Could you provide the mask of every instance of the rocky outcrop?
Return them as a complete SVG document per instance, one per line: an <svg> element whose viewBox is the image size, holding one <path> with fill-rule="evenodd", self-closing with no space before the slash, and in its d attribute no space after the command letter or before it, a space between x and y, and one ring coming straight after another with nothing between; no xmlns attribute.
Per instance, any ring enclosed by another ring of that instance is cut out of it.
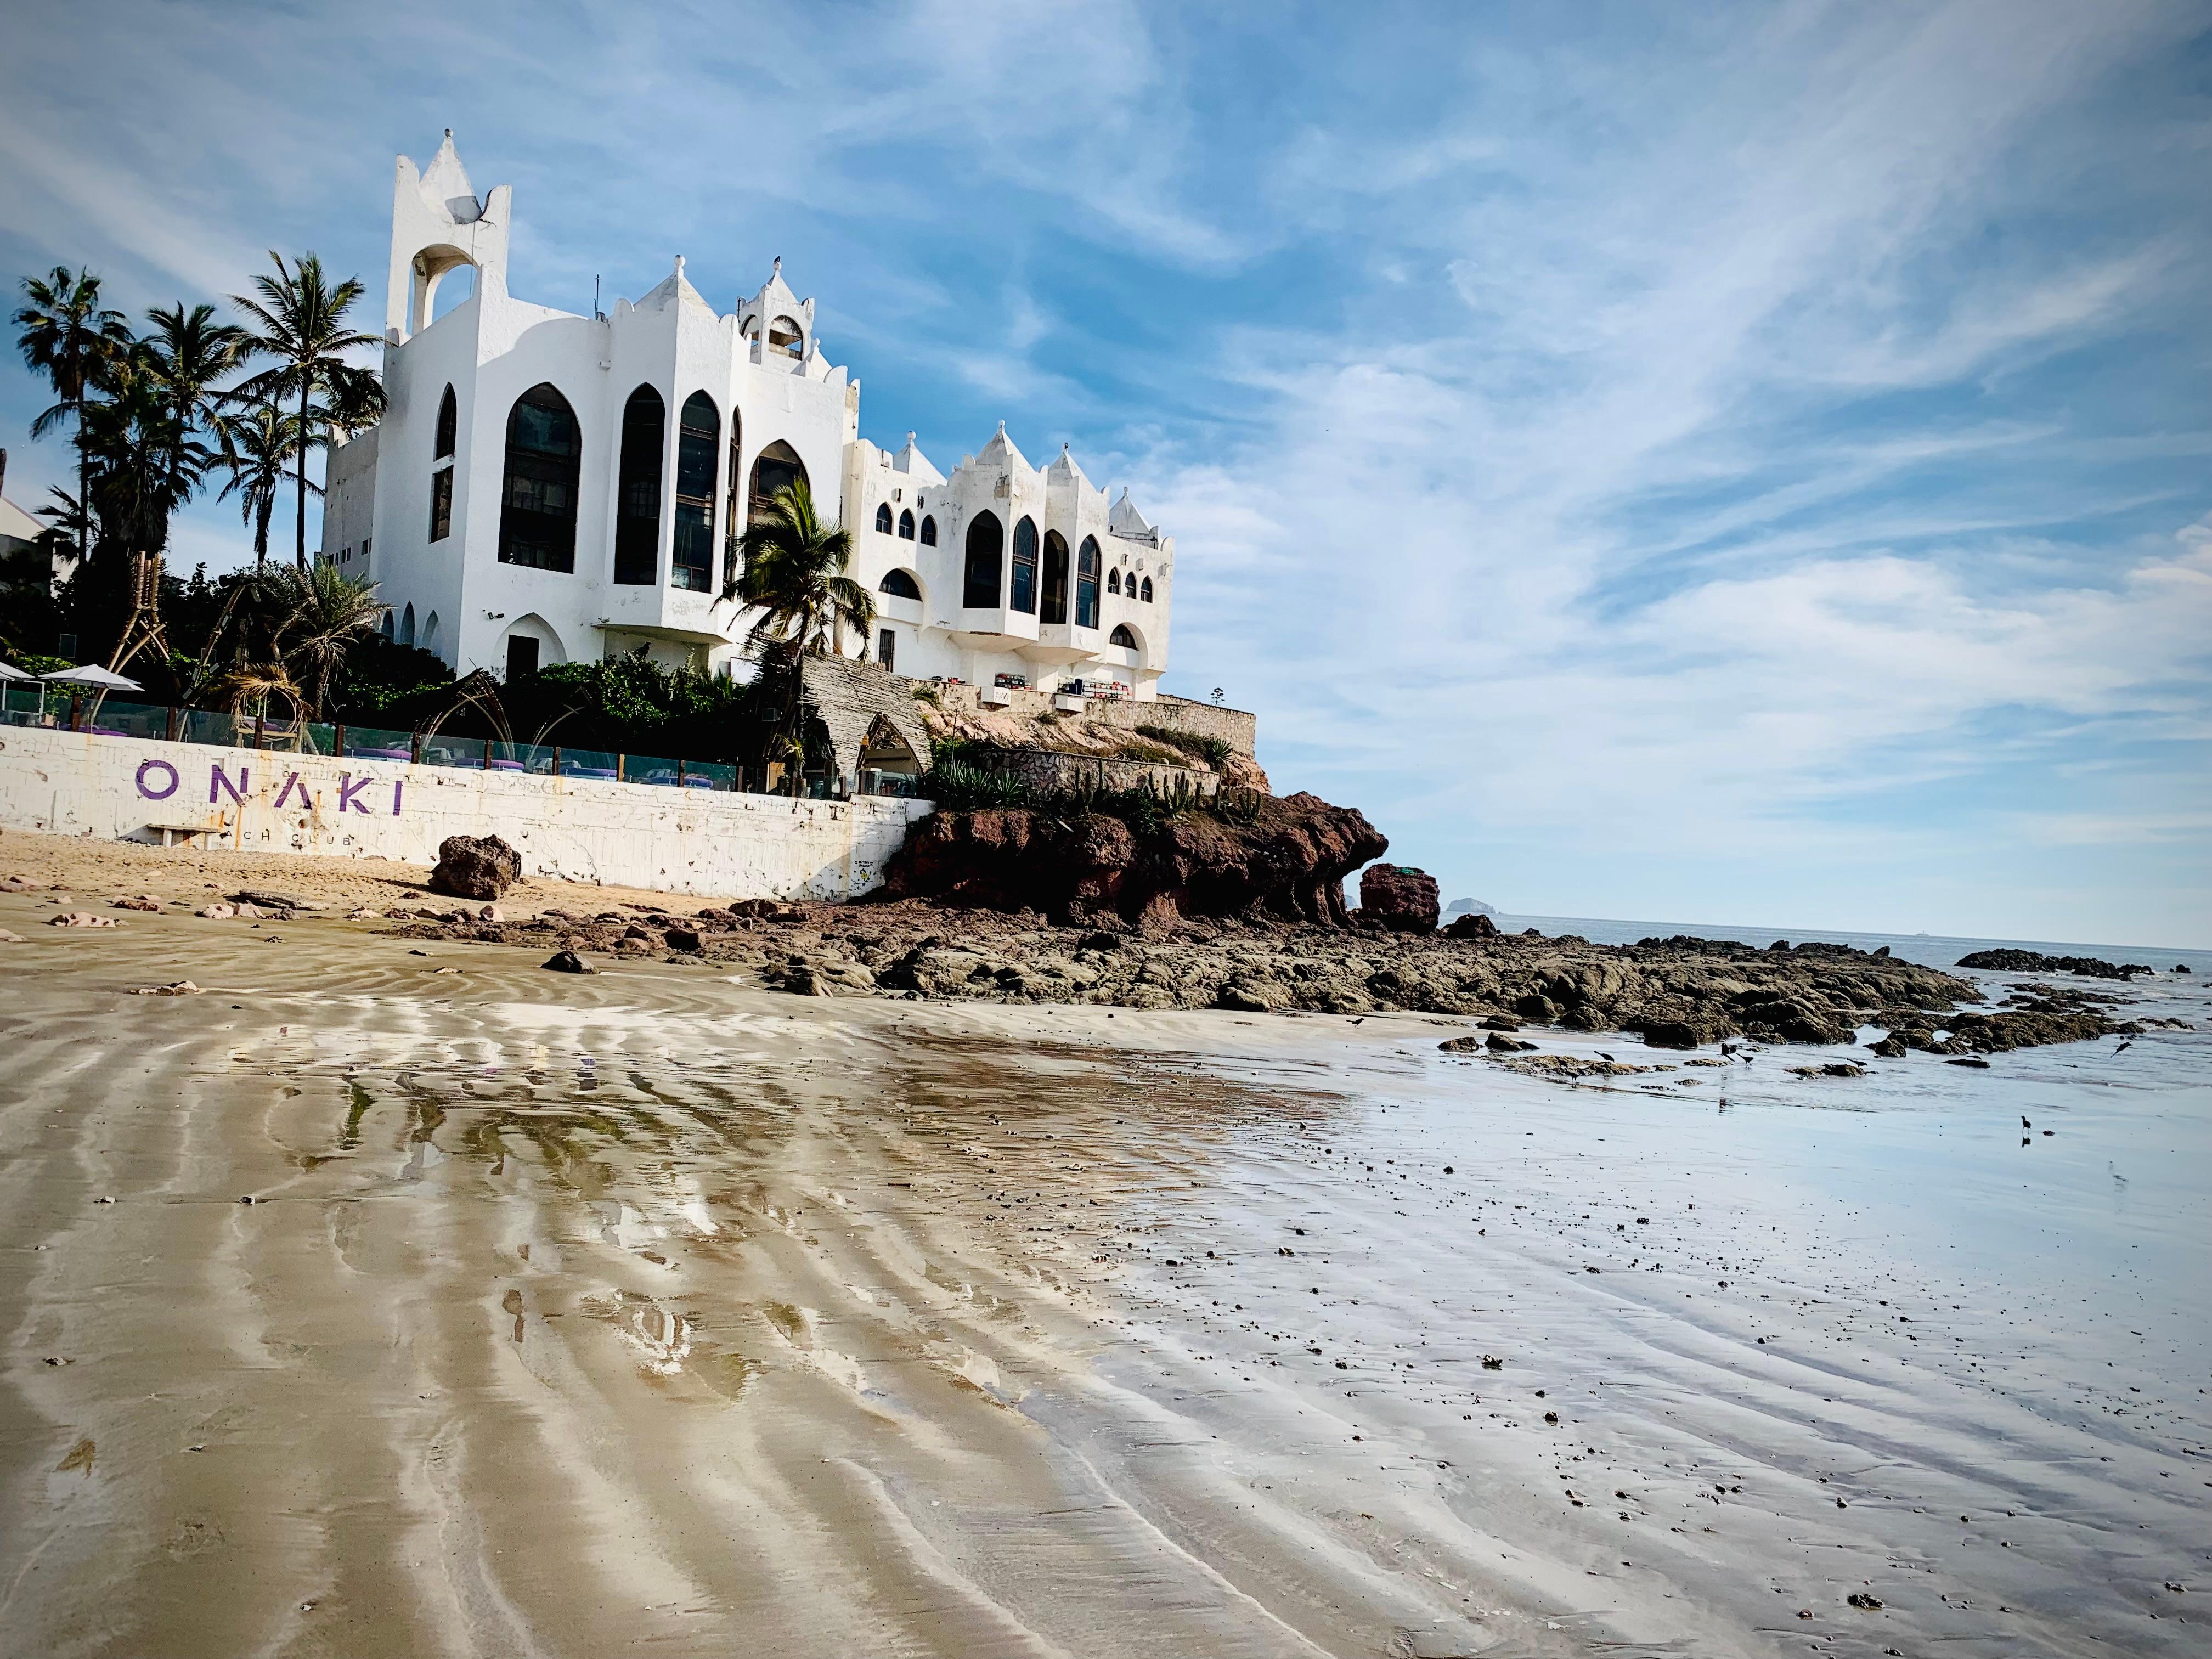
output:
<svg viewBox="0 0 2212 1659"><path fill-rule="evenodd" d="M1440 913L1440 896L1437 880L1418 868L1377 862L1366 867L1360 878L1360 925L1396 933L1426 933L1436 931Z"/></svg>
<svg viewBox="0 0 2212 1659"><path fill-rule="evenodd" d="M2054 972L2125 981L2136 975L2150 975L2155 970L2145 964L2118 964L2095 958L2051 956L2030 951L2005 947L1972 953L1960 958L1957 965L1961 968L2012 972Z"/></svg>
<svg viewBox="0 0 2212 1659"><path fill-rule="evenodd" d="M888 866L879 901L922 898L966 908L1036 912L1071 925L1115 920L1158 934L1192 918L1239 916L1345 927L1348 920L1340 887L1347 874L1386 850L1388 842L1359 812L1304 794L1261 799L1249 824L1206 813L1185 812L1142 831L1121 818L1094 813L1066 817L1030 810L940 811L916 824Z"/></svg>
<svg viewBox="0 0 2212 1659"><path fill-rule="evenodd" d="M439 859L428 879L429 890L445 896L481 901L500 899L521 877L521 862L518 853L498 836L454 836L441 842Z"/></svg>
<svg viewBox="0 0 2212 1659"><path fill-rule="evenodd" d="M1493 939L1498 937L1499 931L1488 914L1477 912L1458 915L1443 930L1445 936L1453 939Z"/></svg>

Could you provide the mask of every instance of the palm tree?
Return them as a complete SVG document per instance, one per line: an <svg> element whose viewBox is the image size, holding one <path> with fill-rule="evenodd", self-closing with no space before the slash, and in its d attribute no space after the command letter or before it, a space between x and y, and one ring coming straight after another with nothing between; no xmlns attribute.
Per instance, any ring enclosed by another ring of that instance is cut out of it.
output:
<svg viewBox="0 0 2212 1659"><path fill-rule="evenodd" d="M208 304L195 306L189 313L181 301L166 311L155 307L147 313L155 330L144 337L150 372L168 404L172 418L183 434L203 429L220 439L231 394L216 390L215 383L234 371L244 359L248 337L243 328L214 322L215 307Z"/></svg>
<svg viewBox="0 0 2212 1659"><path fill-rule="evenodd" d="M326 560L319 560L305 569L286 573L283 579L284 611L275 636L276 651L296 683L307 692L312 719L320 720L330 683L342 666L353 643L375 629L384 610L374 580L345 576Z"/></svg>
<svg viewBox="0 0 2212 1659"><path fill-rule="evenodd" d="M825 527L817 515L807 483L800 479L777 491L750 524L740 540L744 567L726 585L723 597L763 610L747 636L754 646L781 646L790 653L842 655L843 631L848 625L865 635L876 617L872 595L848 575L854 548L849 531Z"/></svg>
<svg viewBox="0 0 2212 1659"><path fill-rule="evenodd" d="M843 655L843 629L849 624L865 637L876 616L872 594L848 576L854 545L849 531L824 527L816 514L808 483L799 479L779 490L754 517L738 544L744 565L726 584L724 599L738 599L763 611L748 633L748 642L763 659L763 672L772 669L787 681L783 730L771 739L767 749L790 766L794 790L804 751L801 732L804 653Z"/></svg>
<svg viewBox="0 0 2212 1659"><path fill-rule="evenodd" d="M275 357L276 364L235 388L240 399L258 402L295 402L300 428L295 460L296 488L295 566L303 572L307 567L305 532L307 453L327 446L331 432L356 429L373 422L384 408L384 392L372 372L347 362L343 354L377 344L376 337L349 328L344 315L365 289L357 277L331 284L314 253L304 254L293 267L272 250L276 274L255 276L260 300L231 296L258 327L246 342L246 355ZM328 407L318 408L314 400L318 393L328 393Z"/></svg>
<svg viewBox="0 0 2212 1659"><path fill-rule="evenodd" d="M88 272L73 273L58 265L47 278L26 278L21 285L28 303L14 313L13 320L21 330L17 343L27 367L48 378L58 401L35 418L31 429L35 439L66 416L72 417L79 447L77 502L87 501L88 462L82 441L86 398L127 344L130 337L121 313L99 307L100 279ZM88 550L88 514L78 513L76 555L81 562Z"/></svg>
<svg viewBox="0 0 2212 1659"><path fill-rule="evenodd" d="M264 402L250 406L244 413L226 416L221 430L222 447L221 462L230 476L218 499L239 495L242 520L253 527L257 570L265 566L273 510L287 470L300 450L300 419L275 403ZM319 496L322 487L311 482L306 487Z"/></svg>

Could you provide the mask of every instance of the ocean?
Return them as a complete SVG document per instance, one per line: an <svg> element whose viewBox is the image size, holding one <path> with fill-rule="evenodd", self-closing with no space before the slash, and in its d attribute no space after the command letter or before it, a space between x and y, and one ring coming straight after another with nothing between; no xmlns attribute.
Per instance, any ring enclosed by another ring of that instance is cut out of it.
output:
<svg viewBox="0 0 2212 1659"><path fill-rule="evenodd" d="M1646 937L1687 934L1765 946L1778 939L1833 943L1873 951L1887 945L1894 957L1923 965L1950 969L1965 955L1996 948L2028 950L2048 955L2090 957L2121 963L2136 963L2169 972L2177 963L2187 963L2197 976L2212 973L2212 950L2160 946L2125 945L1813 929L1501 914L1493 919L1503 932L1519 932L1532 927L1548 936L1573 933L1599 944L1628 944Z"/></svg>

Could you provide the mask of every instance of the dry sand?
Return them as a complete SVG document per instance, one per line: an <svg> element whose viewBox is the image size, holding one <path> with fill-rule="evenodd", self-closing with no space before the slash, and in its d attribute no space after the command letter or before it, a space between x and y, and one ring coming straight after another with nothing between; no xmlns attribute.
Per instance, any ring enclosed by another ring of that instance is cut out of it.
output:
<svg viewBox="0 0 2212 1659"><path fill-rule="evenodd" d="M1762 1292L1751 1222L1603 1115L1656 1109L1637 1095L1581 1097L1437 1057L1440 1022L792 999L657 963L580 978L541 973L535 951L393 939L328 915L276 925L132 915L114 932L41 927L52 903L0 894L0 1651L35 1655L440 1654L1443 1655L2201 1652L2164 1577L2202 1573L2203 1474L2168 1443L2203 1434L2201 1404L2172 1407L2148 1442L2035 1415L1969 1369L2021 1334L1928 1358L1886 1324L1876 1346L1831 1358L1838 1303ZM65 874L87 908L112 893L270 885L344 906L393 875L90 848ZM1522 1127L1567 1158L1620 1139L1656 1233L1590 1208L1623 1171L1532 1162ZM128 994L189 977L198 996Z"/></svg>

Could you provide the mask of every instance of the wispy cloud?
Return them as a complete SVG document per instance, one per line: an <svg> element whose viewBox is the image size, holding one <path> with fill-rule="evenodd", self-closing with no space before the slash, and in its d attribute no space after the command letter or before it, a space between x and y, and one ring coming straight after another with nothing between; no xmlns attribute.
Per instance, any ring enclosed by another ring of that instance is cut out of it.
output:
<svg viewBox="0 0 2212 1659"><path fill-rule="evenodd" d="M2212 232L2200 181L2212 149L2201 11L2165 0L1990 0L1569 11L1533 4L1331 17L1139 4L866 6L830 13L592 4L514 17L408 1L375 14L97 0L10 21L20 72L0 125L0 252L20 266L90 259L131 306L235 289L263 247L314 246L346 267L380 273L391 152L423 153L452 125L478 179L517 185L516 289L557 303L644 289L674 254L724 304L757 283L772 253L822 299L830 347L863 375L871 436L916 429L942 461L977 446L1000 416L1036 454L1073 438L1094 478L1127 477L1179 544L1175 680L1256 708L1277 779L1357 801L1447 884L1524 908L1876 922L2057 937L2212 932L2210 521L2212 330L2197 298ZM227 510L198 507L185 546L235 544ZM48 444L16 456L17 496L63 462ZM0 380L0 413L19 428L33 390Z"/></svg>

